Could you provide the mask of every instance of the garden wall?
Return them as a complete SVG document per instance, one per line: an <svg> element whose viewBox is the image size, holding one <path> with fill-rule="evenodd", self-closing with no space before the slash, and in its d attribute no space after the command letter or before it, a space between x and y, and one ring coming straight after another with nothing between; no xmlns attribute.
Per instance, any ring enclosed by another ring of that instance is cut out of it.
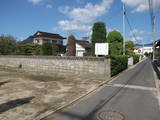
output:
<svg viewBox="0 0 160 120"><path fill-rule="evenodd" d="M73 57L47 56L0 56L0 66L11 67L18 68L26 71L39 72L59 72L63 73L67 72L80 73L88 74L89 73L97 75L105 75L106 77L110 77L110 59L101 58L89 57Z"/></svg>

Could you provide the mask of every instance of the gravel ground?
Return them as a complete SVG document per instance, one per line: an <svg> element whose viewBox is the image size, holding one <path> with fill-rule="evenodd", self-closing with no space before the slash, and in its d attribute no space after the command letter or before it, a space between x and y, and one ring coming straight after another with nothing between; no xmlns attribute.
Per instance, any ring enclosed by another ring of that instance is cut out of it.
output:
<svg viewBox="0 0 160 120"><path fill-rule="evenodd" d="M8 69L0 68L0 120L33 120L38 116L45 112L47 110L56 110L57 108L66 104L82 95L83 95L92 90L96 88L96 86L106 80L104 77L100 76L86 75L70 74L50 73L46 74L42 73L28 73L23 71L11 69Z"/></svg>

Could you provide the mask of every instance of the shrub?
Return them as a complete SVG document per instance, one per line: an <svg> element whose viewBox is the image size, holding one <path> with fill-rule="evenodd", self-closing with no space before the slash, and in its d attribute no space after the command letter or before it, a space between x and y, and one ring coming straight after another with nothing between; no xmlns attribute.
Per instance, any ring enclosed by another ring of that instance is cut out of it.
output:
<svg viewBox="0 0 160 120"><path fill-rule="evenodd" d="M45 55L52 55L52 44L48 42L44 42L46 43L43 43L42 48L42 54Z"/></svg>
<svg viewBox="0 0 160 120"><path fill-rule="evenodd" d="M82 55L86 56L92 56L92 53L91 52L87 52Z"/></svg>
<svg viewBox="0 0 160 120"><path fill-rule="evenodd" d="M122 52L123 49L123 46L121 42L112 42L114 43L109 43L109 54L112 55L122 55L123 50Z"/></svg>
<svg viewBox="0 0 160 120"><path fill-rule="evenodd" d="M20 70L22 68L22 64L19 64L18 67Z"/></svg>
<svg viewBox="0 0 160 120"><path fill-rule="evenodd" d="M128 68L128 57L124 55L110 55L112 56L108 56L106 57L111 59L111 76L117 75L119 73Z"/></svg>
<svg viewBox="0 0 160 120"><path fill-rule="evenodd" d="M139 62L140 55L132 55L133 59L133 63L135 64Z"/></svg>

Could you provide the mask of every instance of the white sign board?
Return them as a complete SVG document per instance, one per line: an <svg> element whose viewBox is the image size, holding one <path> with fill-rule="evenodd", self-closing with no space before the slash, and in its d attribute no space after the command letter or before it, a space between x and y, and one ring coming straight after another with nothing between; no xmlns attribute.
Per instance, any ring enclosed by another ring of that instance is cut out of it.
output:
<svg viewBox="0 0 160 120"><path fill-rule="evenodd" d="M109 50L109 44L107 43L96 43L95 46L95 55L108 55L108 50L109 52L108 48Z"/></svg>

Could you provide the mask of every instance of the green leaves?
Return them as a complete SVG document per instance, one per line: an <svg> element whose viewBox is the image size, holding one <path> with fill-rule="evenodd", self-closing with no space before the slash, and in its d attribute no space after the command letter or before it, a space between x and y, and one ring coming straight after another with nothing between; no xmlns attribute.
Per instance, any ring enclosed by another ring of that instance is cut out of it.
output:
<svg viewBox="0 0 160 120"><path fill-rule="evenodd" d="M108 43L119 42L123 42L123 37L120 32L119 32L115 30L113 30L113 31L109 33L107 37L107 41Z"/></svg>
<svg viewBox="0 0 160 120"><path fill-rule="evenodd" d="M111 76L117 75L119 73L124 70L128 68L128 57L124 55L112 55L108 57L111 59Z"/></svg>
<svg viewBox="0 0 160 120"><path fill-rule="evenodd" d="M109 43L109 54L112 55L121 55L122 54L123 46L121 42L111 42L113 43Z"/></svg>
<svg viewBox="0 0 160 120"><path fill-rule="evenodd" d="M109 54L112 55L121 55L123 51L123 43L122 45L123 41L123 37L120 32L119 32L115 30L111 32L110 32L107 37L107 41L109 44Z"/></svg>
<svg viewBox="0 0 160 120"><path fill-rule="evenodd" d="M1 35L0 38L0 54L3 55L11 55L15 54L16 50L16 42L15 38L14 38L11 36L7 36Z"/></svg>
<svg viewBox="0 0 160 120"><path fill-rule="evenodd" d="M107 42L106 37L106 27L105 23L101 22L98 22L94 23L94 25L92 29L92 33L93 31L92 36L92 40L91 38L92 44L92 55L94 55L95 47L95 43L102 43Z"/></svg>
<svg viewBox="0 0 160 120"><path fill-rule="evenodd" d="M44 42L46 43L43 43L42 48L42 54L45 55L52 55L52 44L48 42Z"/></svg>
<svg viewBox="0 0 160 120"><path fill-rule="evenodd" d="M125 49L126 55L130 55L130 56L134 54L133 50L134 52L134 48L135 46L133 42L129 40L130 41L126 41L125 44Z"/></svg>
<svg viewBox="0 0 160 120"><path fill-rule="evenodd" d="M132 55L133 59L133 63L135 64L139 62L140 55Z"/></svg>

